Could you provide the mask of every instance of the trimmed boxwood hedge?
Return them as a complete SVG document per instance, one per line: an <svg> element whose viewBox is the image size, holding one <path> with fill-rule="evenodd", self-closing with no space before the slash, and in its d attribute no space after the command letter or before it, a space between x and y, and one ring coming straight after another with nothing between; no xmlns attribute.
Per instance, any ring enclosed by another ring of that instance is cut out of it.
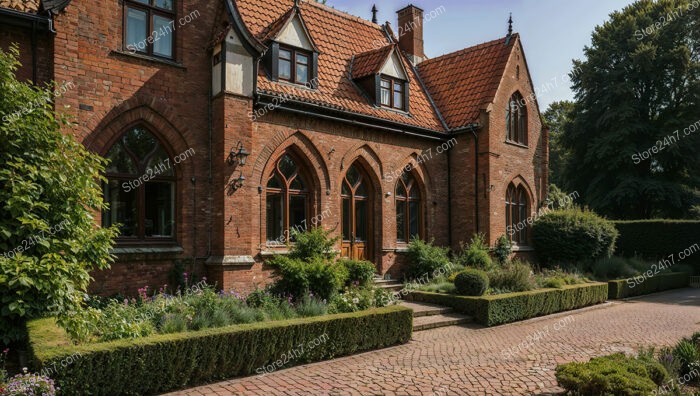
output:
<svg viewBox="0 0 700 396"><path fill-rule="evenodd" d="M29 341L33 356L33 370L48 372L60 388L63 395L132 395L155 394L202 384L208 382L259 373L261 368L284 359L286 355L295 355L287 366L329 359L358 352L391 346L409 341L412 333L412 311L399 305L353 313L261 323L238 325L192 332L152 336L144 338L83 345L72 345L66 334L51 318L28 322ZM326 340L311 348L305 347L321 337Z"/></svg>
<svg viewBox="0 0 700 396"><path fill-rule="evenodd" d="M699 242L700 230L700 221L666 220L639 220L637 221L614 221L615 226L620 233L616 247L616 254L627 257L639 256L646 259L657 260L682 251ZM700 253L687 258L681 263L700 266Z"/></svg>
<svg viewBox="0 0 700 396"><path fill-rule="evenodd" d="M642 282L637 282L633 278L618 280L610 280L608 290L609 292L608 299L620 299L628 297L638 296L673 289L687 287L690 281L690 274L686 273L672 273L668 274L660 274L645 278Z"/></svg>
<svg viewBox="0 0 700 396"><path fill-rule="evenodd" d="M543 289L531 291L478 297L470 297L424 292L412 292L407 296L407 300L438 304L451 307L459 312L472 316L476 322L488 326L493 326L584 307L601 303L607 300L608 294L608 283L590 283L589 284L571 285L565 286L559 289Z"/></svg>

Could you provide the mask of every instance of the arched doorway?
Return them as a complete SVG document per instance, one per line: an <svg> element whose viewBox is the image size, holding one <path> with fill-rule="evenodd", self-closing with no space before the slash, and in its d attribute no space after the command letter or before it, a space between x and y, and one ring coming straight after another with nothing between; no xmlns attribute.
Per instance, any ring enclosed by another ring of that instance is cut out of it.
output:
<svg viewBox="0 0 700 396"><path fill-rule="evenodd" d="M372 260L373 256L374 224L373 220L374 214L374 192L369 178L360 165L354 164L348 168L343 180L341 189L342 211L342 244L341 253L342 257L358 260Z"/></svg>

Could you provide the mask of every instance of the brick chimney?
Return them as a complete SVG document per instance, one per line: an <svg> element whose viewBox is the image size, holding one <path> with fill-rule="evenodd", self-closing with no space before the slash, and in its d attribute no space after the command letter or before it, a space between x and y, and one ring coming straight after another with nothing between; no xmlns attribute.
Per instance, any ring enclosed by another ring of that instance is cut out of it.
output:
<svg viewBox="0 0 700 396"><path fill-rule="evenodd" d="M398 29L397 33L399 40L399 47L409 55L409 58L414 65L416 65L427 59L424 52L423 29L423 19L424 11L414 5L410 5L398 11Z"/></svg>

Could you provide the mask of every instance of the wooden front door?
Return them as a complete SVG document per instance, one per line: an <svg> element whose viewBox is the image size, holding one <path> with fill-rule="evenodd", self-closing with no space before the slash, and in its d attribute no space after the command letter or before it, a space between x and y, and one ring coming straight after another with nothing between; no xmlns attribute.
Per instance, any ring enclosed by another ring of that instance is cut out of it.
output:
<svg viewBox="0 0 700 396"><path fill-rule="evenodd" d="M371 260L373 231L371 218L373 213L372 208L372 196L370 192L370 186L367 179L354 164L349 168L343 181L341 190L342 206L342 257L350 258L356 260Z"/></svg>

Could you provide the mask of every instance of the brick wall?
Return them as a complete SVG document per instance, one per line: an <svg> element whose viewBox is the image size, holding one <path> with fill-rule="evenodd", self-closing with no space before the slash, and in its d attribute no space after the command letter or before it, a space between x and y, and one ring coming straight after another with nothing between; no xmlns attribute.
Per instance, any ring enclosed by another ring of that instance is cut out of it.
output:
<svg viewBox="0 0 700 396"><path fill-rule="evenodd" d="M0 29L0 47L3 51L7 51L14 43L18 48L20 52L19 60L21 64L16 73L16 75L19 81L32 81L33 77L33 58L31 36L31 29L24 28L13 26L2 26ZM53 70L52 59L53 55L52 40L50 33L42 32L37 32L36 48L37 84L42 85L52 80L53 76Z"/></svg>

